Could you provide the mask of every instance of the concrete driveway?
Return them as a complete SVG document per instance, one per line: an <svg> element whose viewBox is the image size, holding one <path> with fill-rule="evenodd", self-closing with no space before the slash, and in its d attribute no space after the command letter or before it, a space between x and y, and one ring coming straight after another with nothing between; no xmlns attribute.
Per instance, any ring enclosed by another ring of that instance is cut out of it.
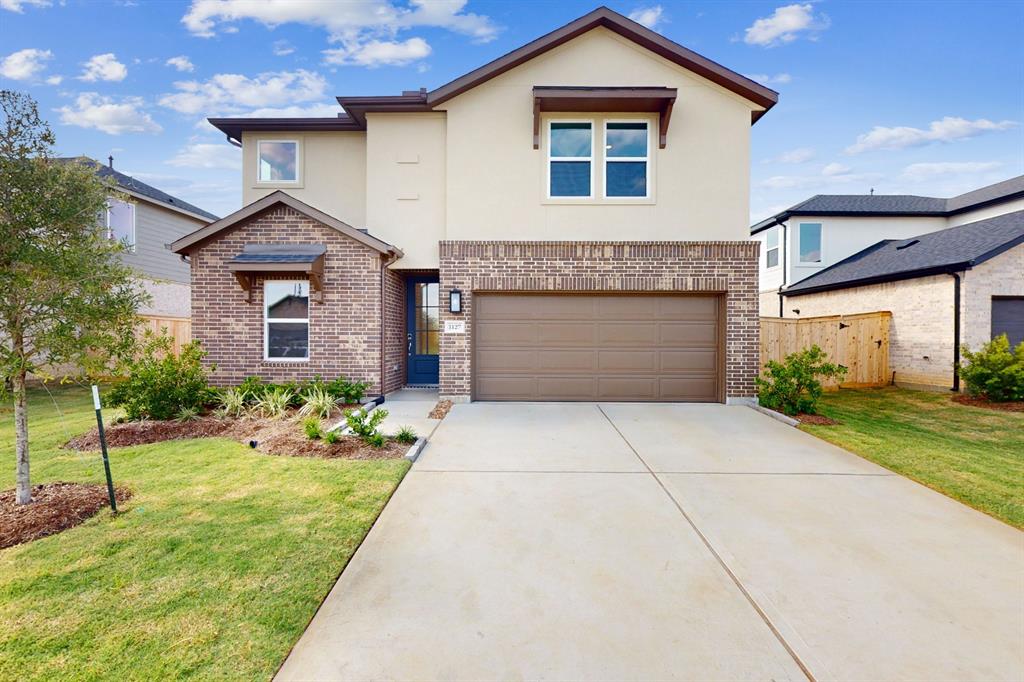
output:
<svg viewBox="0 0 1024 682"><path fill-rule="evenodd" d="M438 429L280 671L281 680L605 680L654 679L747 680L1024 680L1024 534L901 477L745 407L713 405L477 404L457 405Z"/></svg>

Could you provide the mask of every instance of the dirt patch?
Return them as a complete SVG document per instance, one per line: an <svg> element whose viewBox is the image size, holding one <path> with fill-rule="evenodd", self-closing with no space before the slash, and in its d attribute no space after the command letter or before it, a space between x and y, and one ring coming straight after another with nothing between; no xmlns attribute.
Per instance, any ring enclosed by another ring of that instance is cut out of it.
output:
<svg viewBox="0 0 1024 682"><path fill-rule="evenodd" d="M444 419L453 405L452 400L440 400L432 410L428 416L431 419Z"/></svg>
<svg viewBox="0 0 1024 682"><path fill-rule="evenodd" d="M827 416L814 414L799 413L793 417L798 420L801 424L818 425L836 425L841 423Z"/></svg>
<svg viewBox="0 0 1024 682"><path fill-rule="evenodd" d="M210 417L204 417L194 420L181 422L177 421L163 421L149 420L105 426L105 436L109 447L121 447L154 443L170 440L220 436L234 428L236 420L223 420ZM93 429L68 441L63 447L67 449L80 450L96 450L100 448L97 428Z"/></svg>
<svg viewBox="0 0 1024 682"><path fill-rule="evenodd" d="M320 439L312 440L307 438L294 423L291 428L268 432L264 430L265 437L251 439L257 442L257 449L262 452L273 455L302 457L337 458L358 460L401 459L411 446L389 439L384 447L376 448L365 444L359 438L352 436L341 436L337 442L330 444Z"/></svg>
<svg viewBox="0 0 1024 682"><path fill-rule="evenodd" d="M972 396L965 394L959 394L952 397L952 401L959 404L999 411L1016 412L1024 412L1024 401L1015 401L999 402L991 401L985 398Z"/></svg>
<svg viewBox="0 0 1024 682"><path fill-rule="evenodd" d="M32 486L32 503L25 505L16 505L14 489L0 491L0 549L9 547L54 534L80 524L94 515L109 504L105 485L59 482ZM115 499L120 502L127 500L132 495L127 489L115 488Z"/></svg>

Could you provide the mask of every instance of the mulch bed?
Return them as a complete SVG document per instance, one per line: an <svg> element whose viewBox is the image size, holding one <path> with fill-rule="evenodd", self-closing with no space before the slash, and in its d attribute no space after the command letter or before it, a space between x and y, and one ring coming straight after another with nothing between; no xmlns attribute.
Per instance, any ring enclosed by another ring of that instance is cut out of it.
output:
<svg viewBox="0 0 1024 682"><path fill-rule="evenodd" d="M181 422L149 420L109 425L105 426L105 437L109 447L121 447L154 443L170 440L221 436L235 427L235 420L223 420L210 417ZM89 431L68 441L63 447L67 449L80 450L96 450L100 448L98 430L94 428Z"/></svg>
<svg viewBox="0 0 1024 682"><path fill-rule="evenodd" d="M996 402L980 397L976 397L965 394L959 394L952 397L952 401L959 404L999 411L1016 412L1024 412L1024 401L1018 401Z"/></svg>
<svg viewBox="0 0 1024 682"><path fill-rule="evenodd" d="M355 436L341 436L337 442L329 444L321 440L310 440L294 425L289 429L280 431L258 441L257 449L268 454L300 457L335 458L359 460L400 459L409 451L410 445L388 440L383 448L377 448L367 445Z"/></svg>
<svg viewBox="0 0 1024 682"><path fill-rule="evenodd" d="M14 489L0 491L0 549L9 547L54 534L80 524L97 513L109 504L105 485L59 482L32 486L32 503L24 505L16 505ZM130 490L115 487L115 499L120 502L130 499Z"/></svg>
<svg viewBox="0 0 1024 682"><path fill-rule="evenodd" d="M799 413L793 417L798 420L801 424L818 425L836 425L841 423L827 416L814 414Z"/></svg>
<svg viewBox="0 0 1024 682"><path fill-rule="evenodd" d="M435 406L428 416L431 419L444 419L451 408L453 404L451 400L440 400Z"/></svg>

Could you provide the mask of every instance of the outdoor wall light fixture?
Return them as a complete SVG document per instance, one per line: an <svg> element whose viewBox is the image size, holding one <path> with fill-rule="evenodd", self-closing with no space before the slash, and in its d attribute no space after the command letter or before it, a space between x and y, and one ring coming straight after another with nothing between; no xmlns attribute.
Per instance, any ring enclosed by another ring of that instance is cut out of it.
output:
<svg viewBox="0 0 1024 682"><path fill-rule="evenodd" d="M457 289L451 289L449 297L449 311L452 313L462 313L461 296L461 291Z"/></svg>
<svg viewBox="0 0 1024 682"><path fill-rule="evenodd" d="M797 315L801 314L800 313L800 309L793 309L792 312Z"/></svg>

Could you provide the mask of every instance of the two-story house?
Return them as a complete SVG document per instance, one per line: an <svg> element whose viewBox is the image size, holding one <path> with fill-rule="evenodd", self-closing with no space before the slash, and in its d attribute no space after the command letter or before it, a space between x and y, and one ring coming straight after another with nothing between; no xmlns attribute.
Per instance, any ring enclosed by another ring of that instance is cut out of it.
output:
<svg viewBox="0 0 1024 682"><path fill-rule="evenodd" d="M222 383L240 382L248 374L277 379L339 374L372 382L373 391L387 392L409 384L438 384L441 396L459 400L600 400L729 401L753 397L758 361L757 243L748 240L750 126L775 104L778 94L603 7L444 85L390 96L338 96L343 112L334 118L210 119L243 153L244 208L172 244L191 261L193 335L203 341Z"/></svg>

